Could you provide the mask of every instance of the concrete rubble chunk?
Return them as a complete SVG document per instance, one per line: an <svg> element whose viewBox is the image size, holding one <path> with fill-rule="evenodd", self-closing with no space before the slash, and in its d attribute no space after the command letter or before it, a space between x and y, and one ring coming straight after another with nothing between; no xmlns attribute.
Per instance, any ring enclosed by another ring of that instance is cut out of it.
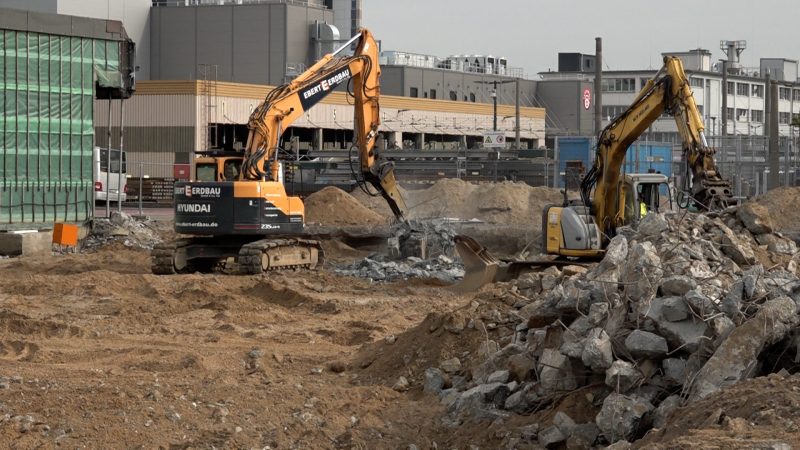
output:
<svg viewBox="0 0 800 450"><path fill-rule="evenodd" d="M660 283L663 272L661 265L661 260L654 245L650 242L641 242L634 245L629 253L629 257L626 262L623 271L622 281L626 283L625 293L630 300L638 303L640 310L648 305L655 295Z"/></svg>
<svg viewBox="0 0 800 450"><path fill-rule="evenodd" d="M678 395L672 395L663 400L656 409L654 413L653 422L654 428L661 429L665 427L670 414L675 410L680 407L681 399Z"/></svg>
<svg viewBox="0 0 800 450"><path fill-rule="evenodd" d="M752 318L733 330L717 349L695 378L689 398L692 401L704 398L722 388L754 375L758 356L765 347L781 340L800 323L800 317L797 313L797 306L791 298L783 296L766 302Z"/></svg>
<svg viewBox="0 0 800 450"><path fill-rule="evenodd" d="M424 372L425 379L423 389L425 393L438 395L443 389L447 383L446 375L440 369L434 368L429 368Z"/></svg>
<svg viewBox="0 0 800 450"><path fill-rule="evenodd" d="M693 278L682 275L673 275L663 279L660 288L662 295L667 296L682 296L697 287L697 283Z"/></svg>
<svg viewBox="0 0 800 450"><path fill-rule="evenodd" d="M544 349L539 360L538 372L542 389L548 392L569 391L573 390L577 388L577 382L568 358L557 350L553 349Z"/></svg>
<svg viewBox="0 0 800 450"><path fill-rule="evenodd" d="M500 407L504 405L509 395L508 387L503 383L492 383L490 384L481 384L461 393L460 397L454 402L450 406L449 410L457 415L469 414L486 407L488 405L494 405Z"/></svg>
<svg viewBox="0 0 800 450"><path fill-rule="evenodd" d="M553 424L567 437L571 435L576 425L575 421L571 417L562 411L558 411L553 418Z"/></svg>
<svg viewBox="0 0 800 450"><path fill-rule="evenodd" d="M511 356L508 361L508 370L510 374L510 378L521 383L529 379L529 378L535 369L536 363L532 357L525 353Z"/></svg>
<svg viewBox="0 0 800 450"><path fill-rule="evenodd" d="M509 379L510 374L508 370L499 370L490 374L487 379L487 383L491 384L494 383L507 383Z"/></svg>
<svg viewBox="0 0 800 450"><path fill-rule="evenodd" d="M595 421L603 436L610 442L615 442L619 440L627 440L635 437L635 432L643 416L653 410L653 405L637 397L615 393L611 393L604 399L602 409L597 415Z"/></svg>
<svg viewBox="0 0 800 450"><path fill-rule="evenodd" d="M631 354L634 358L657 358L665 356L668 351L668 347L666 339L659 335L638 329L631 332L625 340L625 347Z"/></svg>
<svg viewBox="0 0 800 450"><path fill-rule="evenodd" d="M592 447L597 439L599 432L598 427L593 423L587 423L585 424L579 424L574 427L571 435L567 439L566 446L567 450L584 450Z"/></svg>
<svg viewBox="0 0 800 450"><path fill-rule="evenodd" d="M693 310L697 314L701 316L705 316L709 314L717 312L718 308L709 298L696 289L694 289L686 293L683 297L685 301Z"/></svg>
<svg viewBox="0 0 800 450"><path fill-rule="evenodd" d="M604 322L608 318L610 306L607 302L599 302L591 304L588 315L587 319L591 325L598 326Z"/></svg>
<svg viewBox="0 0 800 450"><path fill-rule="evenodd" d="M744 284L743 280L737 280L731 287L723 299L720 306L721 311L725 313L730 319L736 319L740 314L740 310L744 292Z"/></svg>
<svg viewBox="0 0 800 450"><path fill-rule="evenodd" d="M611 239L606 249L606 253L600 263L587 273L587 279L597 281L597 287L602 293L612 292L617 290L616 284L619 280L622 265L627 258L629 250L627 240L624 236L618 235Z"/></svg>
<svg viewBox="0 0 800 450"><path fill-rule="evenodd" d="M507 398L504 405L504 409L518 413L524 413L531 410L539 400L539 398L532 388L532 385L527 385L526 387L515 392Z"/></svg>
<svg viewBox="0 0 800 450"><path fill-rule="evenodd" d="M734 322L729 318L725 316L719 316L715 317L710 321L711 327L714 333L718 340L717 344L721 343L722 340L728 337L731 332L736 326Z"/></svg>
<svg viewBox="0 0 800 450"><path fill-rule="evenodd" d="M581 359L584 365L599 373L610 367L613 361L612 347L610 339L604 330L600 328L595 328L590 331L585 343L581 357Z"/></svg>
<svg viewBox="0 0 800 450"><path fill-rule="evenodd" d="M643 379L643 374L629 362L620 360L616 360L606 372L605 380L605 384L619 393L625 393L637 386Z"/></svg>
<svg viewBox="0 0 800 450"><path fill-rule="evenodd" d="M754 234L772 233L773 228L772 222L769 214L769 210L764 206L754 202L747 202L738 208L737 212L737 216L743 223L747 229L749 231Z"/></svg>
<svg viewBox="0 0 800 450"><path fill-rule="evenodd" d="M459 372L461 369L461 361L456 357L442 361L440 364L440 369L447 373L451 374Z"/></svg>
<svg viewBox="0 0 800 450"><path fill-rule="evenodd" d="M686 376L687 364L686 360L679 358L667 358L662 361L662 366L664 373L664 379L669 382L680 385L684 384L686 380Z"/></svg>
<svg viewBox="0 0 800 450"><path fill-rule="evenodd" d="M758 287L758 283L759 279L763 276L764 272L764 268L760 265L756 265L745 271L743 275L742 280L744 284L744 294L747 299L752 298L756 293Z"/></svg>
<svg viewBox="0 0 800 450"><path fill-rule="evenodd" d="M656 237L669 228L669 226L663 214L651 213L645 216L640 223L637 231L638 231L639 236L646 238L651 237Z"/></svg>
<svg viewBox="0 0 800 450"><path fill-rule="evenodd" d="M628 450L632 448L632 444L626 440L622 440L615 442L612 444L603 448L603 450Z"/></svg>
<svg viewBox="0 0 800 450"><path fill-rule="evenodd" d="M719 219L713 219L721 234L720 238L723 252L737 264L741 266L748 266L754 264L756 260L753 250L748 244L744 242L728 227Z"/></svg>
<svg viewBox="0 0 800 450"><path fill-rule="evenodd" d="M538 432L538 441L541 446L547 448L555 448L559 444L565 441L566 437L563 433L558 427L554 426L550 426Z"/></svg>
<svg viewBox="0 0 800 450"><path fill-rule="evenodd" d="M681 297L668 297L663 300L662 314L663 318L671 322L679 322L687 319L691 316L687 305Z"/></svg>
<svg viewBox="0 0 800 450"><path fill-rule="evenodd" d="M664 298L656 298L651 303L649 307L646 311L645 317L651 320L658 333L666 339L671 348L675 348L680 347L690 353L697 351L708 330L707 324L704 321L692 318L678 322L672 322L665 319L662 314L662 310L664 302Z"/></svg>

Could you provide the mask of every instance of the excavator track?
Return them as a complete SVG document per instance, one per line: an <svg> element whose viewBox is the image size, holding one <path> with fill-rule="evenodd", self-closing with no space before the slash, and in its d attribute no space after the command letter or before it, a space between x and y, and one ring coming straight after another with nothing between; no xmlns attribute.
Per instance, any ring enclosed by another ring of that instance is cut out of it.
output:
<svg viewBox="0 0 800 450"><path fill-rule="evenodd" d="M257 274L269 271L295 269L313 269L322 265L324 261L324 253L319 241L295 238L268 238L250 242L242 241L224 241L211 238L188 238L158 244L151 252L151 270L153 274L165 275L200 272L212 272L229 257L235 257L238 264L238 272L242 274Z"/></svg>
<svg viewBox="0 0 800 450"><path fill-rule="evenodd" d="M239 272L243 274L257 274L269 271L293 269L313 269L324 264L324 253L319 241L295 238L285 239L263 239L243 245L239 252L238 259Z"/></svg>

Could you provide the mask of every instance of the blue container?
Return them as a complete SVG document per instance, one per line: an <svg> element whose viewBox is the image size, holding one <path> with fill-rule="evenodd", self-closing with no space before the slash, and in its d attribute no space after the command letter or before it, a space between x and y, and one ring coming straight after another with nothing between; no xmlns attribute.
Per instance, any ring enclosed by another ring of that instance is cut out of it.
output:
<svg viewBox="0 0 800 450"><path fill-rule="evenodd" d="M567 162L581 162L587 173L593 164L595 151L592 145L592 138L588 137L558 137L558 154L559 174L566 174ZM559 180L560 178L559 187L565 187L565 175L560 175Z"/></svg>
<svg viewBox="0 0 800 450"><path fill-rule="evenodd" d="M626 173L646 173L651 169L661 173L669 177L672 175L672 147L668 144L634 143L628 150L626 154L626 161L624 169Z"/></svg>

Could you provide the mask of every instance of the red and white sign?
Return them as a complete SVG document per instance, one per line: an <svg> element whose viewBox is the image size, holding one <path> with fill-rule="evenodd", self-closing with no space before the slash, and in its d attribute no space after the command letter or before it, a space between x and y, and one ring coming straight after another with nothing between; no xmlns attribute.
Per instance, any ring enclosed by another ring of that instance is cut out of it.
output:
<svg viewBox="0 0 800 450"><path fill-rule="evenodd" d="M591 106L591 93L590 89L586 88L583 92L583 103L584 109L589 110Z"/></svg>

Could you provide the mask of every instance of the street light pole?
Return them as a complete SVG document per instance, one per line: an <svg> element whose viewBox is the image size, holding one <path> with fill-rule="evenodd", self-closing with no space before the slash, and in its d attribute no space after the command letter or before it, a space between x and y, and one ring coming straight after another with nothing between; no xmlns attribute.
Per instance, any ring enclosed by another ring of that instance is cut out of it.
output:
<svg viewBox="0 0 800 450"><path fill-rule="evenodd" d="M497 81L494 81L493 85L493 89L491 95L493 99L493 130L497 132Z"/></svg>

